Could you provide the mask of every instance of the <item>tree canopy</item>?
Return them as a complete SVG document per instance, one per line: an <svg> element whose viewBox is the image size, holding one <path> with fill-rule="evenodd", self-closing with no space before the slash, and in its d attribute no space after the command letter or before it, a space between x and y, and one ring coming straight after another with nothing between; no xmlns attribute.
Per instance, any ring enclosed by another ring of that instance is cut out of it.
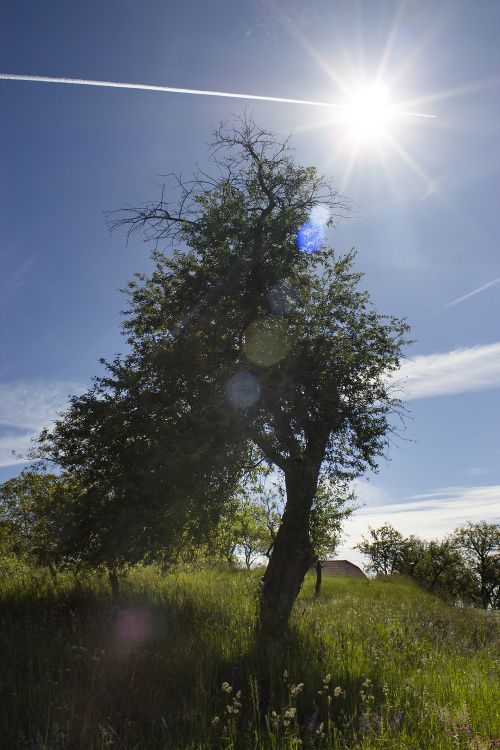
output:
<svg viewBox="0 0 500 750"><path fill-rule="evenodd" d="M413 535L405 538L388 523L376 530L369 529L371 539L365 539L356 547L371 560L366 569L386 575L399 574L407 576L426 588L447 598L451 598L470 605L496 609L500 608L500 526L482 521L475 523L469 522L460 527L441 541L424 541Z"/></svg>
<svg viewBox="0 0 500 750"><path fill-rule="evenodd" d="M232 125L220 125L211 144L211 173L198 172L191 180L164 187L159 201L125 209L109 217L112 225L143 233L153 244L154 273L140 274L126 286L129 302L123 327L131 351L107 364L107 376L96 378L91 392L73 399L70 410L40 440L41 453L78 477L87 490L90 510L102 508L99 521L111 536L115 527L147 546L167 548L187 526L201 537L213 527L247 471L260 459L282 471L286 492L285 508L261 589L262 618L287 618L314 555L309 522L320 475L335 482L351 479L376 466L386 451L400 403L388 385L388 376L399 368L408 330L406 321L379 314L359 286L361 274L354 270L354 252L338 255L326 244L326 232L350 207L329 181L295 160L289 143L258 127L246 114Z"/></svg>

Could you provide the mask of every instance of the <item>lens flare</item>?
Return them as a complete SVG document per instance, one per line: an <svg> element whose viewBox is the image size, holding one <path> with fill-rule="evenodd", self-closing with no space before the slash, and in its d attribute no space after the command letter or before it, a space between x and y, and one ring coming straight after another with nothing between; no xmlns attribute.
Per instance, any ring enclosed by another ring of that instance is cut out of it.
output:
<svg viewBox="0 0 500 750"><path fill-rule="evenodd" d="M322 247L324 241L327 225L330 218L330 214L326 205L318 204L311 209L308 221L300 227L297 233L297 244L300 250L309 254L314 253Z"/></svg>
<svg viewBox="0 0 500 750"><path fill-rule="evenodd" d="M287 355L290 348L286 327L280 320L270 319L260 319L251 324L246 330L244 336L244 348L247 358L253 362L262 366L267 367L277 363Z"/></svg>
<svg viewBox="0 0 500 750"><path fill-rule="evenodd" d="M121 640L130 643L134 643L144 641L152 632L152 626L151 619L145 611L136 607L128 607L117 614L114 625L116 634Z"/></svg>
<svg viewBox="0 0 500 750"><path fill-rule="evenodd" d="M310 213L310 220L313 224L318 226L324 228L326 227L330 218L330 212L327 206L323 204L318 204L313 207Z"/></svg>
<svg viewBox="0 0 500 750"><path fill-rule="evenodd" d="M254 405L260 399L260 386L258 378L246 372L240 372L230 377L227 382L225 388L225 395L228 402L233 406L240 409L248 408Z"/></svg>
<svg viewBox="0 0 500 750"><path fill-rule="evenodd" d="M324 234L322 228L310 220L300 227L297 233L297 244L300 250L311 255L322 247L324 239Z"/></svg>

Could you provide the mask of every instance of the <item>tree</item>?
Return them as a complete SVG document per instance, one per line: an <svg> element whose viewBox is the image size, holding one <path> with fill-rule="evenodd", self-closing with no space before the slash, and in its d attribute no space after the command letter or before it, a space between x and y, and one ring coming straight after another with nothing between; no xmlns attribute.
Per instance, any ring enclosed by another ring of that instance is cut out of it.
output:
<svg viewBox="0 0 500 750"><path fill-rule="evenodd" d="M459 580L463 565L463 561L457 547L456 541L453 537L449 536L440 542L439 541L423 542L420 562L416 567L413 577L430 591L451 596L456 595L456 588L455 583ZM401 565L401 573L404 569Z"/></svg>
<svg viewBox="0 0 500 750"><path fill-rule="evenodd" d="M56 570L69 562L63 539L68 531L68 508L81 491L67 476L59 476L26 469L19 476L6 481L0 487L0 526L2 530L3 547L16 557L25 559L36 564L47 566L53 576Z"/></svg>
<svg viewBox="0 0 500 750"><path fill-rule="evenodd" d="M393 528L391 524L387 523L376 530L369 527L371 541L363 537L363 541L356 546L361 552L369 557L371 561L367 566L367 570L377 573L381 573L385 575L390 575L398 570L398 564L402 561L404 541L402 535Z"/></svg>
<svg viewBox="0 0 500 750"><path fill-rule="evenodd" d="M138 531L151 526L158 511L169 517L166 533L190 523L205 529L214 526L248 467L252 446L283 474L286 493L284 511L261 587L261 620L287 620L306 573L315 558L309 523L320 474L333 482L346 481L377 467L395 428L392 419L402 406L388 384L388 376L399 368L409 326L394 317L379 315L370 303L368 294L358 289L361 274L353 270L354 252L338 257L322 241L321 232L347 210L348 204L327 180L293 160L289 146L244 116L231 127L223 125L216 130L211 148L214 177L201 172L188 182L178 181L179 199L165 201L165 186L159 201L122 211L110 223L143 233L155 243L153 274L137 276L127 287L130 305L124 326L131 352L107 365L109 377L96 379L94 391L75 400L52 432L43 434L41 445L45 455L85 478L85 482L118 498L122 517L132 508L141 518ZM172 254L159 251L161 242L172 242Z"/></svg>
<svg viewBox="0 0 500 750"><path fill-rule="evenodd" d="M489 607L497 609L500 607L500 524L490 524L483 521L476 523L469 522L455 530L455 538L465 558L466 563L479 585L479 600L481 605L485 610Z"/></svg>
<svg viewBox="0 0 500 750"><path fill-rule="evenodd" d="M365 539L356 547L370 558L369 570L387 575L395 573L407 576L423 587L443 597L464 603L475 604L480 600L480 586L478 585L477 566L461 554L461 544L459 535L448 536L441 541L436 540L429 542L420 539L413 535L405 538L388 523L376 530L370 529L371 541ZM494 570L494 566L485 565L484 570ZM465 530L469 530L474 526L470 524ZM497 586L500 584L498 575ZM478 524L481 528L485 524Z"/></svg>

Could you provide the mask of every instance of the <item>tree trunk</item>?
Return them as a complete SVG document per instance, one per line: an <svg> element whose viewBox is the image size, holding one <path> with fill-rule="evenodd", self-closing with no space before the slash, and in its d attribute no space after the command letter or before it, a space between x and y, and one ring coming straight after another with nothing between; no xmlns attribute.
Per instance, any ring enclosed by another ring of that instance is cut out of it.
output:
<svg viewBox="0 0 500 750"><path fill-rule="evenodd" d="M112 593L112 599L114 602L118 600L119 594L119 579L116 571L113 569L109 571L108 575Z"/></svg>
<svg viewBox="0 0 500 750"><path fill-rule="evenodd" d="M287 500L284 512L267 567L262 580L260 594L260 626L272 630L287 623L306 573L313 563L314 555L309 536L309 521L310 511L316 490L318 471L313 476L306 477L302 461L289 472L285 473Z"/></svg>
<svg viewBox="0 0 500 750"><path fill-rule="evenodd" d="M322 581L322 565L320 561L316 561L316 578L315 593L315 597L318 597L320 594L321 585Z"/></svg>

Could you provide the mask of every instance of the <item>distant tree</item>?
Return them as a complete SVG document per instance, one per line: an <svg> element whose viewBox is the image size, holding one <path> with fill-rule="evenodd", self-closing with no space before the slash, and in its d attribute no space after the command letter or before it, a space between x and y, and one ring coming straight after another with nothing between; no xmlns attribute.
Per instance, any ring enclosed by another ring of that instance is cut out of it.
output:
<svg viewBox="0 0 500 750"><path fill-rule="evenodd" d="M468 566L478 584L479 589L478 596L481 607L485 609L489 607L496 609L500 608L500 524L491 524L484 521L476 523L469 522L455 530L456 543L460 548Z"/></svg>
<svg viewBox="0 0 500 750"><path fill-rule="evenodd" d="M391 524L387 523L375 531L369 526L369 532L371 539L364 539L355 548L368 557L370 561L366 569L375 573L381 573L385 575L390 575L398 570L398 566L403 562L403 536L393 528Z"/></svg>
<svg viewBox="0 0 500 750"><path fill-rule="evenodd" d="M240 515L235 516L238 545L243 550L247 568L258 557L265 557L269 559L280 527L284 503L284 493L282 485L275 483L272 487L254 486L241 507ZM328 556L334 554L340 542L343 522L354 512L355 506L345 505L354 500L354 494L348 487L347 483L338 483L334 485L327 479L318 484L317 492L311 509L309 535L313 549L313 562L316 566L317 576L316 593L319 594L321 583L321 562Z"/></svg>
<svg viewBox="0 0 500 750"><path fill-rule="evenodd" d="M28 560L35 564L48 567L53 576L56 570L70 562L64 542L71 519L68 509L82 490L67 476L60 476L48 473L41 473L31 469L25 469L19 476L6 481L0 487L0 524L4 549L8 549L14 556Z"/></svg>
<svg viewBox="0 0 500 750"><path fill-rule="evenodd" d="M463 563L456 541L453 537L449 536L441 541L433 541L423 544L421 558L415 570L414 578L429 590L452 596L455 590L455 583L458 579L462 571ZM400 571L404 573L404 568Z"/></svg>
<svg viewBox="0 0 500 750"><path fill-rule="evenodd" d="M441 542L437 541L427 542L412 535L402 540L400 556L395 568L395 572L408 576L427 589L451 598L469 598L465 594L465 590L469 591L471 582L464 565L464 561L460 554L455 541L449 537Z"/></svg>
<svg viewBox="0 0 500 750"><path fill-rule="evenodd" d="M10 555L32 564L47 567L53 577L58 570L69 569L76 573L86 570L94 570L107 573L113 594L116 598L119 590L119 576L132 565L147 559L151 561L161 559L161 550L156 546L157 557L153 556L151 544L146 551L145 540L133 541L127 533L121 536L118 517L110 529L108 504L112 503L112 499L86 490L72 475L47 473L34 466L21 472L20 476L13 478L0 485L0 557ZM127 532L127 520L124 524Z"/></svg>
<svg viewBox="0 0 500 750"><path fill-rule="evenodd" d="M202 172L189 181L179 180L179 199L172 202L162 199L120 212L112 224L141 232L155 243L153 274L140 276L128 285L130 305L124 325L131 354L107 364L108 376L96 379L93 391L74 400L51 433L44 433L40 446L44 455L78 476L92 497L105 498L101 521L109 535L126 531L128 539L164 546L190 526L197 534L215 528L248 467L251 451L256 447L284 476L286 503L261 588L261 620L286 621L315 552L310 535L311 513L320 476L346 481L376 467L380 457L385 456L394 415L400 412L400 402L389 385L388 376L399 368L409 326L404 321L378 314L358 285L361 275L353 269L354 253L338 257L323 243L322 231L349 208L345 200L327 180L293 160L288 145L243 116L234 126L217 128L212 145L213 177ZM161 253L157 243L172 242L173 254Z"/></svg>
<svg viewBox="0 0 500 750"><path fill-rule="evenodd" d="M388 524L376 530L370 529L371 540L365 540L356 547L370 558L369 570L387 575L398 573L409 577L428 590L462 603L495 608L499 607L500 591L500 531L498 525L490 525L485 522L474 524L469 522L441 541L437 540L429 542L420 539L413 535L405 538Z"/></svg>

